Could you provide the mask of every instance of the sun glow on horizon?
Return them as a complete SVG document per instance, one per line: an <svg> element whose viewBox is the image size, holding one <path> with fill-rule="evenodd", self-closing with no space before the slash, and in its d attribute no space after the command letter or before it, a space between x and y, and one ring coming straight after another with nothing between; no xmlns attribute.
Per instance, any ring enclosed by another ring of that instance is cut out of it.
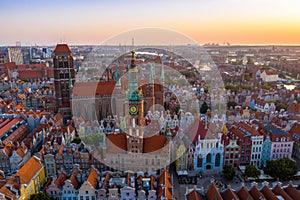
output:
<svg viewBox="0 0 300 200"><path fill-rule="evenodd" d="M1 40L0 45L13 45L17 41L21 41L23 45L32 45L36 44L47 45L54 44L62 40L72 44L99 44L112 36L124 31L146 27L156 27L174 30L187 35L201 44L208 43L219 43L228 42L232 44L300 44L300 15L299 13L300 1L296 0L278 1L280 0L248 0L244 1L238 0L214 0L210 1L198 0L189 0L185 1L175 0L158 1L160 0L146 1L129 0L125 2L120 0L110 1L96 1L90 0L83 2L76 0L63 2L55 0L47 2L33 1L34 0L25 1L18 0L14 1L1 1L0 6L0 23L6 25L1 29L0 36ZM11 16L11 10L15 12Z"/></svg>

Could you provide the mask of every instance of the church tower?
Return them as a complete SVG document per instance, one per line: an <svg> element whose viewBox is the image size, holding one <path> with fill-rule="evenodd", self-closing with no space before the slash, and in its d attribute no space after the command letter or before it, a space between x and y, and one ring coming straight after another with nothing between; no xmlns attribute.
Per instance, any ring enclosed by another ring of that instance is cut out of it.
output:
<svg viewBox="0 0 300 200"><path fill-rule="evenodd" d="M134 47L134 39L132 42L133 49L132 47L131 56L131 62L129 70L129 90L126 95L127 100L128 104L129 120L130 127L128 129L129 132L127 134L128 138L127 139L127 150L128 152L137 153L143 153L143 149L144 123L144 110L143 106L144 104L142 91L138 89L138 70L136 66L136 63Z"/></svg>
<svg viewBox="0 0 300 200"><path fill-rule="evenodd" d="M57 45L54 51L54 56L53 60L54 66L54 82L55 86L56 106L56 112L61 113L64 119L64 123L67 120L72 118L71 105L72 90L75 80L75 75L72 53L67 44L57 44Z"/></svg>

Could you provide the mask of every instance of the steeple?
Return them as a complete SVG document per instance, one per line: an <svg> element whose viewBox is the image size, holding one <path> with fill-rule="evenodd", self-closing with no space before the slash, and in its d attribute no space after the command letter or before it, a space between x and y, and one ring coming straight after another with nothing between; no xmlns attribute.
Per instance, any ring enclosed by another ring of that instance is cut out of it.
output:
<svg viewBox="0 0 300 200"><path fill-rule="evenodd" d="M172 136L169 123L167 123L166 128L166 135L169 140Z"/></svg>
<svg viewBox="0 0 300 200"><path fill-rule="evenodd" d="M115 78L116 82L116 86L120 86L119 76L118 63L117 61L116 65Z"/></svg>
<svg viewBox="0 0 300 200"><path fill-rule="evenodd" d="M135 56L134 45L134 40L132 39L133 44L132 45L131 58L131 62L129 70L129 90L127 94L127 99L131 101L134 101L141 100L142 96L140 94L138 90L138 83L137 79L138 69L136 68L136 64L135 60L136 60Z"/></svg>
<svg viewBox="0 0 300 200"><path fill-rule="evenodd" d="M132 38L132 43L131 58L131 64L130 69L132 69L136 67L136 61L135 63L136 59L135 57L134 42L134 38Z"/></svg>
<svg viewBox="0 0 300 200"><path fill-rule="evenodd" d="M150 71L149 82L152 86L153 84L153 66L154 65L150 64Z"/></svg>

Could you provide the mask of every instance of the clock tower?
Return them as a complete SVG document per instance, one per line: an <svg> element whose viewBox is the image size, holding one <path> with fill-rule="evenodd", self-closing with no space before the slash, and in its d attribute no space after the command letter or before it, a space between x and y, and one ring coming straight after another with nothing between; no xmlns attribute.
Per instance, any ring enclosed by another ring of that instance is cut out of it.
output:
<svg viewBox="0 0 300 200"><path fill-rule="evenodd" d="M143 153L143 147L144 125L144 108L143 95L141 90L139 90L138 85L138 70L136 66L136 61L134 47L134 40L132 40L132 45L133 47L131 53L131 62L129 70L129 89L126 95L126 97L128 105L129 122L129 126L127 136L127 150L128 152L137 153Z"/></svg>

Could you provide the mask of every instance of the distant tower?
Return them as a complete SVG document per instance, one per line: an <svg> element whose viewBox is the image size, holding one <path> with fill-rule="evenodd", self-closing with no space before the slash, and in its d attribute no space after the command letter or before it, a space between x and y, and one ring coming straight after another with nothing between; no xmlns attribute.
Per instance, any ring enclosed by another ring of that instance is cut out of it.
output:
<svg viewBox="0 0 300 200"><path fill-rule="evenodd" d="M61 113L63 117L65 122L72 117L71 108L71 104L72 88L74 84L75 80L75 74L72 55L71 56L71 51L68 46L67 44L57 44L57 45L54 51L54 56L53 60L54 66L54 81L55 85L56 103L56 108L57 112Z"/></svg>
<svg viewBox="0 0 300 200"><path fill-rule="evenodd" d="M142 91L139 91L138 86L138 79L137 81L138 70L136 67L135 57L134 44L134 40L133 43L132 48L131 55L132 53L131 60L131 64L129 70L129 91L128 91L126 96L128 103L128 111L130 116L129 119L130 125L129 130L128 128L129 133L127 133L128 138L127 141L127 150L128 152L137 153L142 153L143 151L143 144L144 128L143 130L144 122L144 111L143 104L144 106ZM136 126L138 125L139 127Z"/></svg>
<svg viewBox="0 0 300 200"><path fill-rule="evenodd" d="M8 51L8 56L9 62L16 62L14 63L18 65L23 64L23 57L22 48L20 47L10 47L6 50Z"/></svg>

